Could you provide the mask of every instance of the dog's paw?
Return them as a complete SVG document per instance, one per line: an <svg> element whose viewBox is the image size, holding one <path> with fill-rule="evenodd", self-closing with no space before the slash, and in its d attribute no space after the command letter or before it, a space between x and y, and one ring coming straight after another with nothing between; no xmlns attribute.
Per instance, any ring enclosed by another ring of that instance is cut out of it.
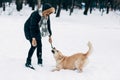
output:
<svg viewBox="0 0 120 80"><path fill-rule="evenodd" d="M57 71L56 70L56 69L52 69L51 72Z"/></svg>
<svg viewBox="0 0 120 80"><path fill-rule="evenodd" d="M52 72L61 70L57 68L50 71L52 71Z"/></svg>
<svg viewBox="0 0 120 80"><path fill-rule="evenodd" d="M79 73L82 73L84 71L81 69L76 71Z"/></svg>

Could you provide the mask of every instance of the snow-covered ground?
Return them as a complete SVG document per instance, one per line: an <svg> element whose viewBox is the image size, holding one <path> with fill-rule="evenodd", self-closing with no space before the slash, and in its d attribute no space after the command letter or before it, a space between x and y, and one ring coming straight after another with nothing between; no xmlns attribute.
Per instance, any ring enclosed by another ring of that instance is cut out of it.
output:
<svg viewBox="0 0 120 80"><path fill-rule="evenodd" d="M29 8L25 7L24 8L20 13L16 12L16 11L10 15L8 15L6 11L6 13L2 12L0 14L0 79L3 80L120 80L120 75L119 77L120 71L120 36L120 16L115 14L114 12L110 12L110 14L106 15L105 13L101 17L101 13L97 10L87 16L83 15L83 11L81 10L75 10L73 14L70 17L68 12L62 10L60 18L56 18L54 13L51 16L51 21L53 44L56 48L62 51L64 55L71 55L77 52L86 52L88 48L86 43L90 40L93 46L93 51L91 55L89 57L89 62L82 73L78 73L77 71L68 70L64 70L53 72L50 71L54 68L55 68L55 61L51 52L51 47L48 41L48 37L42 39L43 45L43 67L38 66L37 63L36 52L33 56L32 59L32 63L33 65L36 69L36 71L32 70L29 69L24 66L26 59L28 50L30 46L29 42L25 39L23 27L24 27L24 23L29 16L32 11Z"/></svg>

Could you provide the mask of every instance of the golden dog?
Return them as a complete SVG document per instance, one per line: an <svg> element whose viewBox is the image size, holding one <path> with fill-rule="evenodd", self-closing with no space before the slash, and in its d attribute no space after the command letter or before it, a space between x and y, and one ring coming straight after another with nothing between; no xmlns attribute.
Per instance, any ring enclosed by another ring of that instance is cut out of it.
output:
<svg viewBox="0 0 120 80"><path fill-rule="evenodd" d="M71 56L65 56L58 50L54 48L53 47L52 52L56 61L56 68L51 71L59 71L61 69L66 69L75 70L76 69L80 72L84 71L83 70L83 66L84 68L86 61L87 63L87 59L92 50L92 45L89 41L88 44L88 46L89 48L87 52L85 53L77 53Z"/></svg>

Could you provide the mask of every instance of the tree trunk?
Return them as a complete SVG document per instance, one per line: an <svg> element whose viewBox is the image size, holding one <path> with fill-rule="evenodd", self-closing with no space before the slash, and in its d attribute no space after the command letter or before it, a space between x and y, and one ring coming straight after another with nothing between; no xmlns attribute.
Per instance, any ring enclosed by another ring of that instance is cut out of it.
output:
<svg viewBox="0 0 120 80"><path fill-rule="evenodd" d="M85 2L85 8L84 15L87 15L88 10L91 4L92 0L89 0Z"/></svg>
<svg viewBox="0 0 120 80"><path fill-rule="evenodd" d="M4 12L6 10L5 6L5 2L2 3L3 9Z"/></svg>
<svg viewBox="0 0 120 80"><path fill-rule="evenodd" d="M37 6L37 9L40 9L41 5L41 0L38 0L37 4L38 2Z"/></svg>
<svg viewBox="0 0 120 80"><path fill-rule="evenodd" d="M61 8L62 4L62 0L60 0L58 6L58 10L56 16L56 17L60 17Z"/></svg>
<svg viewBox="0 0 120 80"><path fill-rule="evenodd" d="M70 10L70 16L72 13L74 8L75 0L72 0L72 4Z"/></svg>
<svg viewBox="0 0 120 80"><path fill-rule="evenodd" d="M16 7L17 11L20 11L22 9L23 5L21 4L23 4L23 0L16 0Z"/></svg>

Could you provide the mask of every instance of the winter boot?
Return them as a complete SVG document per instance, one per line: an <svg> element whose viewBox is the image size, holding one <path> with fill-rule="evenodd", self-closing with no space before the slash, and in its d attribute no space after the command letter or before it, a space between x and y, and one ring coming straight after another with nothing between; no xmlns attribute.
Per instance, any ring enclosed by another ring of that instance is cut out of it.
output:
<svg viewBox="0 0 120 80"><path fill-rule="evenodd" d="M27 58L25 65L27 67L32 69L36 69L31 65L31 59L29 59Z"/></svg>
<svg viewBox="0 0 120 80"><path fill-rule="evenodd" d="M42 59L40 58L38 58L38 65L43 66L42 63Z"/></svg>

